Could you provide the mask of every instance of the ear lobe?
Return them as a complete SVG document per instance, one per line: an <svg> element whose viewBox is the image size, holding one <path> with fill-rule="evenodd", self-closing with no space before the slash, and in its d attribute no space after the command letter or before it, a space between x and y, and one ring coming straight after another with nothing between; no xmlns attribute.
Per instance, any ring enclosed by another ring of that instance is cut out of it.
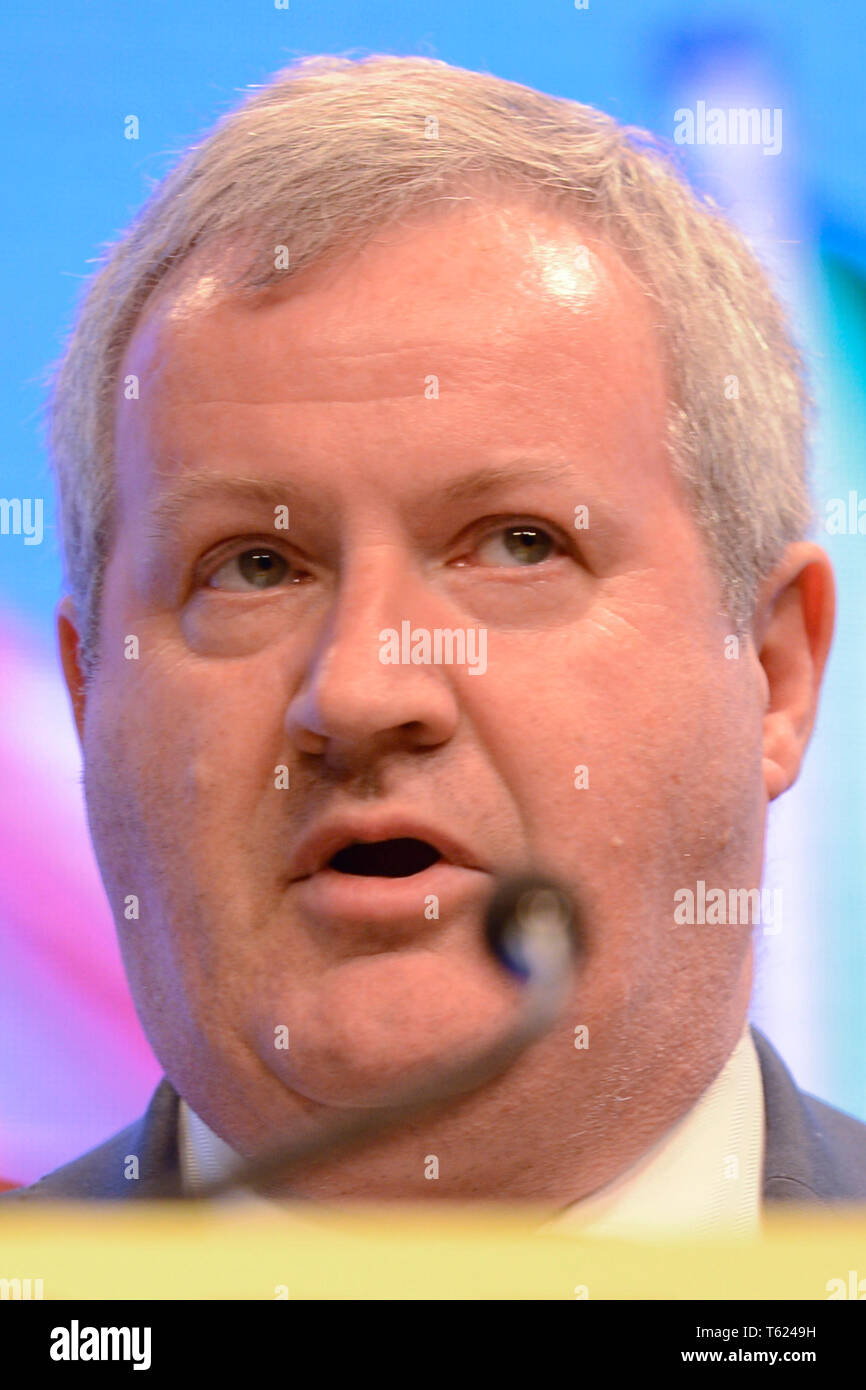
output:
<svg viewBox="0 0 866 1390"><path fill-rule="evenodd" d="M835 618L835 585L831 563L825 552L814 543L800 542L789 547L780 563L760 588L753 626L755 642L766 685L767 698L763 724L763 770L768 801L773 800L790 787L798 776L816 716L821 683L831 643Z"/></svg>
<svg viewBox="0 0 866 1390"><path fill-rule="evenodd" d="M84 720L87 691L81 660L81 648L80 627L74 603L70 595L66 595L61 599L56 612L57 638L62 668L80 744L83 746Z"/></svg>

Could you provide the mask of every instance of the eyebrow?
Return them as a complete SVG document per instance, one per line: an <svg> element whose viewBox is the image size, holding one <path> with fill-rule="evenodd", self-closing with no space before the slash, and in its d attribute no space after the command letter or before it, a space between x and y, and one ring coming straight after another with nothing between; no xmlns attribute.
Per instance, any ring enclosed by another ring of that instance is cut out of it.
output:
<svg viewBox="0 0 866 1390"><path fill-rule="evenodd" d="M186 510L197 504L225 499L256 504L271 509L282 505L309 510L317 508L330 515L332 508L310 494L310 490L289 479L272 479L193 469L177 478L149 509L145 530L149 541L162 540L181 531ZM560 462L534 463L526 458L506 464L479 468L436 489L437 500L448 505L456 505L476 500L510 485L573 481L576 495L594 506L595 502L584 497L572 463Z"/></svg>
<svg viewBox="0 0 866 1390"><path fill-rule="evenodd" d="M521 460L513 463L489 468L480 468L442 487L440 497L447 503L458 503L475 500L491 492L509 485L526 482L532 483L561 481L571 479L577 485L574 465L569 463L546 463L533 465L530 460Z"/></svg>
<svg viewBox="0 0 866 1390"><path fill-rule="evenodd" d="M188 508L204 502L215 502L223 499L251 503L272 509L281 505L297 506L303 492L292 481L203 471L191 471L182 475L157 499L149 510L145 528L148 541L159 541L181 531L185 513Z"/></svg>

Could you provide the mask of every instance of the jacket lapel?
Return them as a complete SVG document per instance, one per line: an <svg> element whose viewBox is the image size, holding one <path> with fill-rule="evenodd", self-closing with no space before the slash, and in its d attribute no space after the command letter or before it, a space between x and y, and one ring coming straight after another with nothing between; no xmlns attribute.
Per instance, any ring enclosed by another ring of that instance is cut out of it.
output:
<svg viewBox="0 0 866 1390"><path fill-rule="evenodd" d="M81 1198L130 1199L179 1195L181 1178L178 1151L178 1117L179 1097L166 1077L156 1087L145 1113L129 1126L97 1148L45 1176L30 1187L7 1194L7 1199L52 1198L75 1200Z"/></svg>
<svg viewBox="0 0 866 1390"><path fill-rule="evenodd" d="M754 1027L752 1031L761 1064L766 1120L766 1132L763 1195L766 1202L828 1203L866 1200L866 1127L852 1117L800 1091L781 1059L764 1036Z"/></svg>

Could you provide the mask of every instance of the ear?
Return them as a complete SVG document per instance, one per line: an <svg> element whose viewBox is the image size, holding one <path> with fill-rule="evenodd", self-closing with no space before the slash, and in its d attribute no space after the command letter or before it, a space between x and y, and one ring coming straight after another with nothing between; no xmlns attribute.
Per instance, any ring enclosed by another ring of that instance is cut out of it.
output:
<svg viewBox="0 0 866 1390"><path fill-rule="evenodd" d="M70 595L66 595L61 599L56 612L57 636L62 668L80 744L83 744L85 707L86 701L86 684L81 662L81 649L80 628L74 603Z"/></svg>
<svg viewBox="0 0 866 1390"><path fill-rule="evenodd" d="M824 549L810 542L799 542L789 546L779 564L760 587L752 627L766 692L766 703L763 721L763 773L768 800L773 800L789 788L797 778L815 720L821 683L833 633L835 614L835 586L832 566Z"/></svg>

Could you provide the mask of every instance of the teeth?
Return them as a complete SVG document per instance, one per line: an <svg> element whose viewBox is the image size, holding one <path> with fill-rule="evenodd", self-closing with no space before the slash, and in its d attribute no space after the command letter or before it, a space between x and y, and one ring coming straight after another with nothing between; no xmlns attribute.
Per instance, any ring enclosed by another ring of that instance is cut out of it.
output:
<svg viewBox="0 0 866 1390"><path fill-rule="evenodd" d="M329 867L343 873L361 876L378 876L392 878L411 876L423 871L442 857L430 843L414 838L398 838L369 843L354 843L337 852L329 862Z"/></svg>

